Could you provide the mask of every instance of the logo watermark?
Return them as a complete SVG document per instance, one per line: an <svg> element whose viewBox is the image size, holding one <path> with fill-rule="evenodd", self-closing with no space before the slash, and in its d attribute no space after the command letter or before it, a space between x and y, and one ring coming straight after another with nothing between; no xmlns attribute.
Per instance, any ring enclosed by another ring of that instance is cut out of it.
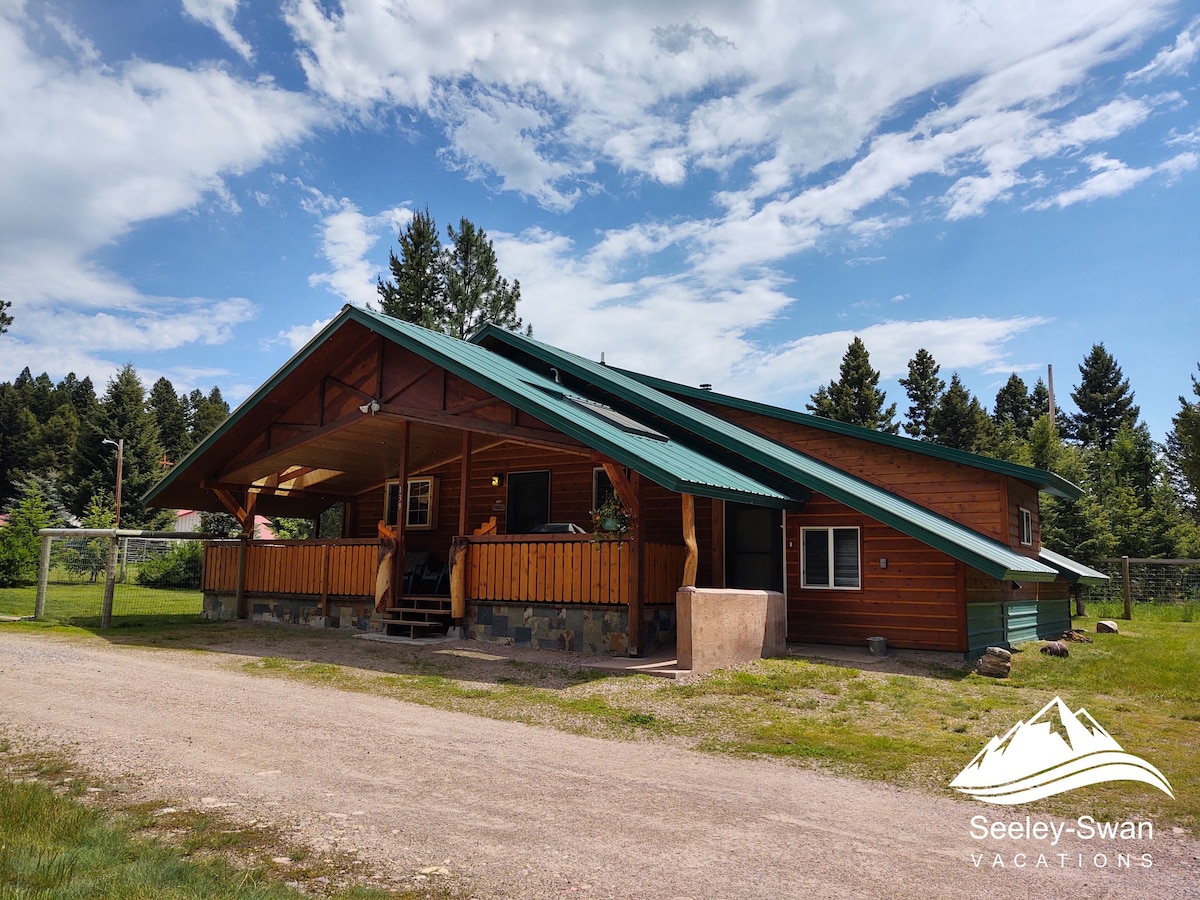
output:
<svg viewBox="0 0 1200 900"><path fill-rule="evenodd" d="M1145 760L1124 751L1118 742L1083 708L1073 713L1057 695L1032 718L1019 722L1002 737L993 737L950 784L960 792L987 803L1010 805L1028 802L1100 782L1128 780L1149 784L1174 798L1170 784L1160 771Z"/></svg>

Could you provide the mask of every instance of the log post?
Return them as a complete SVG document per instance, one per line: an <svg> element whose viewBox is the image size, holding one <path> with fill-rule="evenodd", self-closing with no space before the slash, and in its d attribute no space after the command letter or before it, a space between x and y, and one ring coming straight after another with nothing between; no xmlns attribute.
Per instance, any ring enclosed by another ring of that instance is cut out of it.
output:
<svg viewBox="0 0 1200 900"><path fill-rule="evenodd" d="M695 531L695 508L694 497L690 494L685 493L681 495L682 503L683 537L687 552L683 572L682 587L695 587L698 569L698 548Z"/></svg>
<svg viewBox="0 0 1200 900"><path fill-rule="evenodd" d="M34 618L39 619L44 618L51 552L51 543L53 539L51 535L45 535L42 539L41 551L39 565L39 572L35 604Z"/></svg>
<svg viewBox="0 0 1200 900"><path fill-rule="evenodd" d="M462 627L466 614L466 575L469 543L465 535L457 535L452 540L449 557L450 586L451 598L451 613L455 627Z"/></svg>
<svg viewBox="0 0 1200 900"><path fill-rule="evenodd" d="M235 616L239 619L248 618L248 611L245 588L246 583L248 547L249 542L246 535L242 534L239 539L239 546L235 600Z"/></svg>
<svg viewBox="0 0 1200 900"><path fill-rule="evenodd" d="M460 497L459 508L458 535L466 535L468 527L470 470L472 446L472 432L464 431L462 437L462 455L460 463Z"/></svg>
<svg viewBox="0 0 1200 900"><path fill-rule="evenodd" d="M1122 563L1123 592L1124 606L1124 620L1132 620L1132 599L1130 569L1130 561L1128 556L1122 556Z"/></svg>
<svg viewBox="0 0 1200 900"><path fill-rule="evenodd" d="M328 617L329 595L330 567L330 556L331 548L329 543L322 543L322 550L321 593L321 613L322 617Z"/></svg>

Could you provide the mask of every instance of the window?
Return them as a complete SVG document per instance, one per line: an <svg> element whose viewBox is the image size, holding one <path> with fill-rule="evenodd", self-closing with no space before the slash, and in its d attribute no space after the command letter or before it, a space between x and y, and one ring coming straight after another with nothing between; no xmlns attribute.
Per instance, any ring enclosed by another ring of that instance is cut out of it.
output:
<svg viewBox="0 0 1200 900"><path fill-rule="evenodd" d="M592 510L597 510L616 494L615 489L604 467L595 467L593 471L592 496Z"/></svg>
<svg viewBox="0 0 1200 900"><path fill-rule="evenodd" d="M428 530L436 528L436 479L429 477L408 479L407 484L407 493L405 506L404 527L411 530ZM393 527L398 521L399 481L389 481L386 486L384 523Z"/></svg>
<svg viewBox="0 0 1200 900"><path fill-rule="evenodd" d="M1031 511L1025 508L1019 508L1020 526L1020 543L1027 546L1032 545L1033 540L1032 527L1032 516Z"/></svg>
<svg viewBox="0 0 1200 900"><path fill-rule="evenodd" d="M859 537L859 530L856 526L836 528L802 528L802 588L857 589L861 588Z"/></svg>

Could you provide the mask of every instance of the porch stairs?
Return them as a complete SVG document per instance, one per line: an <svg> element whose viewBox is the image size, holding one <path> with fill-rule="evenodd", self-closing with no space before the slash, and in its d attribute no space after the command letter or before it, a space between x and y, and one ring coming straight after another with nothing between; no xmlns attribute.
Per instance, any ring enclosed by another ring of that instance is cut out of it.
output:
<svg viewBox="0 0 1200 900"><path fill-rule="evenodd" d="M412 638L432 636L436 634L445 634L452 624L451 603L449 597L431 596L409 596L401 598L401 605L386 608L372 619L373 624L381 626L383 633L390 636L404 636Z"/></svg>

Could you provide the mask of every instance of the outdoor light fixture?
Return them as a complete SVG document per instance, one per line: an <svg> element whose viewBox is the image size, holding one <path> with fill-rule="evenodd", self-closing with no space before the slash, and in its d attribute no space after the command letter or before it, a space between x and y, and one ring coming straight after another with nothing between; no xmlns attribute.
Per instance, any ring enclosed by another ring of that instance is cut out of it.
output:
<svg viewBox="0 0 1200 900"><path fill-rule="evenodd" d="M504 483L504 477L503 473L494 473L491 477L491 485L494 487L501 487Z"/></svg>
<svg viewBox="0 0 1200 900"><path fill-rule="evenodd" d="M358 408L361 413L373 415L379 411L381 407L377 399L372 399L367 403L359 406Z"/></svg>

